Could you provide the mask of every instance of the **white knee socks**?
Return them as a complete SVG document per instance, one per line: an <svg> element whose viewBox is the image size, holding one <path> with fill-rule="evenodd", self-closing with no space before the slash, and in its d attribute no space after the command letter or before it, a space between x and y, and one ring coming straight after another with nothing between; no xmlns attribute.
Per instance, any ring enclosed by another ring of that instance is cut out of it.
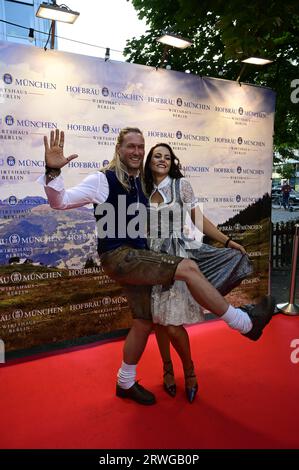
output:
<svg viewBox="0 0 299 470"><path fill-rule="evenodd" d="M128 389L134 385L136 376L136 369L137 365L135 364L131 365L127 364L123 361L121 367L118 372L117 376L118 378L117 382L120 387L124 389Z"/></svg>
<svg viewBox="0 0 299 470"><path fill-rule="evenodd" d="M239 308L236 308L230 305L229 306L227 310L220 318L224 320L231 328L235 329L244 334L248 333L252 328L252 323L250 318L246 312Z"/></svg>

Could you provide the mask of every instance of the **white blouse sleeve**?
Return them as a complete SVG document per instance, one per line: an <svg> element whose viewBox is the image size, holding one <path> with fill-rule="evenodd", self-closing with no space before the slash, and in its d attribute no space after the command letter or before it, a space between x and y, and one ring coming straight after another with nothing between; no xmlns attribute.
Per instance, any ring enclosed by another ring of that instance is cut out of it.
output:
<svg viewBox="0 0 299 470"><path fill-rule="evenodd" d="M195 208L198 204L198 199L195 197L193 189L189 181L185 178L181 178L180 181L180 192L181 198L183 202L191 205L191 209Z"/></svg>
<svg viewBox="0 0 299 470"><path fill-rule="evenodd" d="M105 202L109 194L109 187L107 179L103 172L98 172L88 176L79 184L69 189L65 189L62 174L53 180L46 184L46 180L45 175L41 176L37 181L43 185L50 205L52 208L61 210L79 207L92 203L97 203L99 204Z"/></svg>

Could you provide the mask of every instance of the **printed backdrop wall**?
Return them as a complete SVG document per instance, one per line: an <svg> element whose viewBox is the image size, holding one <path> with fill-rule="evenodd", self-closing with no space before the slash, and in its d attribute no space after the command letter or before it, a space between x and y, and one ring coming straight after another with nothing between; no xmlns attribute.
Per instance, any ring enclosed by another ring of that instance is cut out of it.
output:
<svg viewBox="0 0 299 470"><path fill-rule="evenodd" d="M130 314L125 297L120 288L103 273L96 251L95 226L92 207L62 211L52 210L47 203L43 188L35 181L44 171L43 136L58 127L66 132L65 154L79 153L79 157L62 170L67 187L77 184L89 173L97 171L111 160L119 130L126 126L138 126L143 130L147 148L161 141L169 143L180 158L185 176L189 178L196 194L203 205L204 214L224 231L245 245L254 262L255 273L229 295L229 300L236 305L255 301L267 291L268 278L270 206L269 192L271 187L273 125L275 98L272 90L237 83L137 65L107 61L96 58L0 42L1 67L0 80L0 182L0 302L0 336L5 342L6 352L17 351L79 338L119 332L130 325Z"/></svg>

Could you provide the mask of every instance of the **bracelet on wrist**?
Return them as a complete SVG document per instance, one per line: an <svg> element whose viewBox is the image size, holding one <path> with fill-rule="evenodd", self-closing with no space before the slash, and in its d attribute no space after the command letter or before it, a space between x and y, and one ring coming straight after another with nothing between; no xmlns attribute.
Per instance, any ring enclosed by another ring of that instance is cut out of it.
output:
<svg viewBox="0 0 299 470"><path fill-rule="evenodd" d="M56 178L60 175L61 171L59 168L52 168L46 167L45 175L51 180L55 179Z"/></svg>
<svg viewBox="0 0 299 470"><path fill-rule="evenodd" d="M48 171L53 171L51 170L57 171L61 171L61 170L60 168L56 168L50 167L46 165L45 164L45 169L46 173Z"/></svg>
<svg viewBox="0 0 299 470"><path fill-rule="evenodd" d="M232 239L233 238L229 237L228 238L226 241L224 246L225 246L226 249L228 246L230 241L232 241Z"/></svg>
<svg viewBox="0 0 299 470"><path fill-rule="evenodd" d="M50 173L46 174L46 176L49 180L53 180L59 176L59 174L55 174Z"/></svg>

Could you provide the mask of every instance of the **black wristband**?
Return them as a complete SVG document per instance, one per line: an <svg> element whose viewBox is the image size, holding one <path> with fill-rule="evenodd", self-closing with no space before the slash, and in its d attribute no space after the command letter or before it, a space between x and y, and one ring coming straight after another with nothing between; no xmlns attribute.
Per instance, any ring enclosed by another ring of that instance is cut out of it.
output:
<svg viewBox="0 0 299 470"><path fill-rule="evenodd" d="M226 241L224 246L226 247L224 248L227 248L230 241L232 241L232 239L233 238L229 237L228 238Z"/></svg>
<svg viewBox="0 0 299 470"><path fill-rule="evenodd" d="M45 171L46 173L53 170L55 171L62 170L60 168L56 168L48 167L46 164L45 166Z"/></svg>

